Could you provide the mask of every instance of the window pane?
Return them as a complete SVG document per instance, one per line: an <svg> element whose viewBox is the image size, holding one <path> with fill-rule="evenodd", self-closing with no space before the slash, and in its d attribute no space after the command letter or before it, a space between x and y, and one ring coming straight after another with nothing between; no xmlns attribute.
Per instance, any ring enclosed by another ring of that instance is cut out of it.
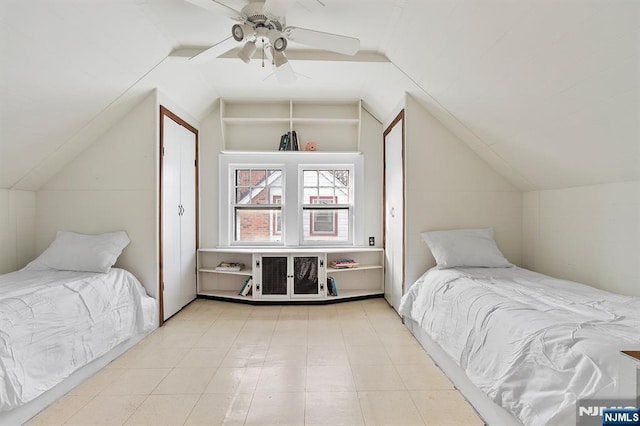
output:
<svg viewBox="0 0 640 426"><path fill-rule="evenodd" d="M331 241L336 242L349 240L350 231L349 226L349 208L339 209L321 209L305 208L303 211L303 237L305 241Z"/></svg>
<svg viewBox="0 0 640 426"><path fill-rule="evenodd" d="M236 204L247 204L251 201L249 196L251 188L249 187L239 187L237 188L236 189Z"/></svg>
<svg viewBox="0 0 640 426"><path fill-rule="evenodd" d="M315 170L306 170L302 173L304 174L304 178L303 182L305 187L313 187L318 186L318 172Z"/></svg>
<svg viewBox="0 0 640 426"><path fill-rule="evenodd" d="M270 199L270 203L273 204L282 204L282 188L278 187L273 187L269 188Z"/></svg>
<svg viewBox="0 0 640 426"><path fill-rule="evenodd" d="M319 188L319 196L322 198L329 198L333 199L334 193L334 187L323 187Z"/></svg>
<svg viewBox="0 0 640 426"><path fill-rule="evenodd" d="M313 199L317 199L318 197L318 189L316 188L305 188L302 203L305 204L311 204Z"/></svg>
<svg viewBox="0 0 640 426"><path fill-rule="evenodd" d="M278 207L277 209L236 209L235 214L235 221L236 225L235 232L235 240L239 242L277 242L281 241L282 235L281 229L276 229L281 227L281 221L280 216L281 212Z"/></svg>
<svg viewBox="0 0 640 426"><path fill-rule="evenodd" d="M350 204L349 194L349 190L345 188L336 188L335 191L334 195L336 200L336 204Z"/></svg>
<svg viewBox="0 0 640 426"><path fill-rule="evenodd" d="M253 188L251 200L251 204L266 204L270 203L269 195L269 191L268 188L260 187L256 187L258 188Z"/></svg>
<svg viewBox="0 0 640 426"><path fill-rule="evenodd" d="M336 186L340 186L349 187L349 170L335 170L334 173L336 181Z"/></svg>
<svg viewBox="0 0 640 426"><path fill-rule="evenodd" d="M319 175L319 180L318 182L319 186L326 187L331 187L335 186L334 180L334 174L332 170L320 170L318 171Z"/></svg>
<svg viewBox="0 0 640 426"><path fill-rule="evenodd" d="M272 181L274 177L280 177L281 175L281 171L279 170L268 170L267 173L269 182L270 181Z"/></svg>
<svg viewBox="0 0 640 426"><path fill-rule="evenodd" d="M246 169L240 169L236 170L236 175L235 186L246 186L250 185L250 170Z"/></svg>
<svg viewBox="0 0 640 426"><path fill-rule="evenodd" d="M251 170L251 185L256 186L265 186L266 172L266 170Z"/></svg>

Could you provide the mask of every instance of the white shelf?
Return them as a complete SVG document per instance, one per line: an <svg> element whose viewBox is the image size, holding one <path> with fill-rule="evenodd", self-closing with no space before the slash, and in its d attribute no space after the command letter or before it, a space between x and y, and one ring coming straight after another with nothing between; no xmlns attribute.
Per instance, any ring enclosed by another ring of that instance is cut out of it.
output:
<svg viewBox="0 0 640 426"><path fill-rule="evenodd" d="M330 124L357 124L361 121L359 119L341 118L293 118L292 121L294 124L298 123L303 124L307 123Z"/></svg>
<svg viewBox="0 0 640 426"><path fill-rule="evenodd" d="M258 253L314 253L321 252L329 254L342 253L381 253L385 249L377 247L356 247L352 246L338 247L306 246L231 246L227 247L199 248L198 252L249 254Z"/></svg>
<svg viewBox="0 0 640 426"><path fill-rule="evenodd" d="M254 123L283 123L287 124L291 122L289 118L280 118L258 117L253 118L247 117L226 117L222 118L222 122L227 123L249 124Z"/></svg>
<svg viewBox="0 0 640 426"><path fill-rule="evenodd" d="M246 268L239 271L232 271L213 269L202 268L198 271L205 273L210 273L227 274L236 275L251 276L252 274L252 270Z"/></svg>
<svg viewBox="0 0 640 426"><path fill-rule="evenodd" d="M359 265L361 266L350 268L337 268L327 267L327 273L346 272L356 272L362 270L382 269L382 265Z"/></svg>
<svg viewBox="0 0 640 426"><path fill-rule="evenodd" d="M219 290L215 291L202 291L198 294L202 296L215 297L237 300L244 300L249 301L253 300L253 296L241 296L235 291L228 291Z"/></svg>
<svg viewBox="0 0 640 426"><path fill-rule="evenodd" d="M328 296L326 300L334 300L347 299L361 297L365 297L375 295L384 294L384 291L380 290L342 290L338 287L338 296Z"/></svg>

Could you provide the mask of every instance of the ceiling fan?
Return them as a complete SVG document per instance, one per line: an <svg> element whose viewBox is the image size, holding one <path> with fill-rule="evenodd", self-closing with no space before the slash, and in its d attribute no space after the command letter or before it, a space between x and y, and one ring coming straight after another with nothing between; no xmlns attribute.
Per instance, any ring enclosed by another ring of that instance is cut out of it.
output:
<svg viewBox="0 0 640 426"><path fill-rule="evenodd" d="M356 38L286 25L286 14L297 0L262 0L250 1L239 11L217 0L186 0L188 2L206 9L224 13L233 20L237 22L231 27L231 36L196 55L191 60L198 63L205 62L232 48L239 43L244 43L237 56L248 64L259 45L265 56L272 65L278 81L285 84L295 81L295 75L286 57L285 52L289 41L295 42L322 49L347 55L354 55L359 51L360 41Z"/></svg>

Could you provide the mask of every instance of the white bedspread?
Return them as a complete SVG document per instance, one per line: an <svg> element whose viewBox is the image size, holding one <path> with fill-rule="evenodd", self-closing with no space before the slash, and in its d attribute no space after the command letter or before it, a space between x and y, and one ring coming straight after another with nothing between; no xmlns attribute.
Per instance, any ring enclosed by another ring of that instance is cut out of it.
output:
<svg viewBox="0 0 640 426"><path fill-rule="evenodd" d="M30 401L59 383L76 370L104 354L137 333L150 331L156 323L155 300L147 296L141 284L132 274L122 269L113 268L108 274L49 270L24 270L0 276L0 411L9 410Z"/></svg>
<svg viewBox="0 0 640 426"><path fill-rule="evenodd" d="M498 404L510 411L526 425L542 425L563 424L570 418L575 418L575 404L578 399L611 396L631 396L633 382L619 379L634 371L618 352L622 349L640 349L640 298L618 295L573 282L555 279L520 268L461 268L444 270L431 269L415 282L403 297L400 307L400 313L416 321L466 372L472 382Z"/></svg>

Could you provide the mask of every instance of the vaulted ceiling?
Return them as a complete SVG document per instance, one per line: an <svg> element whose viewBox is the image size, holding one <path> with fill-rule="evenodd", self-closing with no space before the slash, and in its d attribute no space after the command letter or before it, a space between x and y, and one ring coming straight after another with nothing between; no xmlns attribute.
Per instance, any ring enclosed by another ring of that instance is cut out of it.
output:
<svg viewBox="0 0 640 426"><path fill-rule="evenodd" d="M362 52L352 59L329 54L291 43L287 51L299 79L292 85L282 86L256 56L248 66L230 54L201 65L171 56L178 48L206 48L228 37L233 21L222 14L203 9L182 0L3 0L0 5L0 188L37 189L155 87L198 119L205 117L218 97L266 97L361 98L369 111L381 121L387 120L408 91L480 156L522 190L557 188L640 179L640 0L298 0L287 15L287 24L360 38ZM227 0L227 4L240 9L245 1Z"/></svg>

